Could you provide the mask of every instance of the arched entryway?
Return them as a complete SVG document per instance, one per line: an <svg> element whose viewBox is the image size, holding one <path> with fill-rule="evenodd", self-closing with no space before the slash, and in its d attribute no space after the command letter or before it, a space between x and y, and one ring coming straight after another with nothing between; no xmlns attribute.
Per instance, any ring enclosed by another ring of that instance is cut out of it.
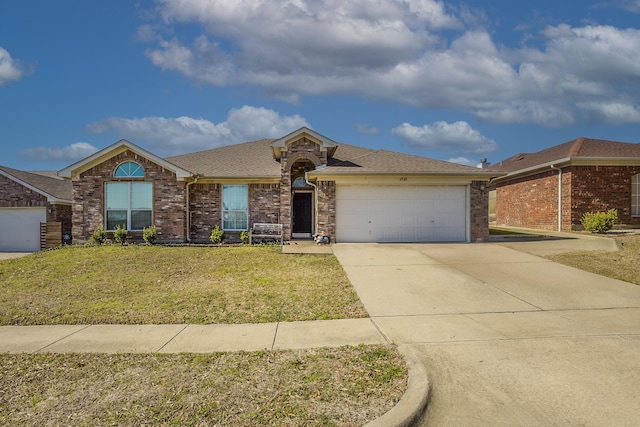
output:
<svg viewBox="0 0 640 427"><path fill-rule="evenodd" d="M292 222L291 226L292 233L291 238L311 238L314 232L315 220L314 222L315 212L315 188L307 182L305 178L305 173L315 169L315 164L307 160L299 160L293 166L291 170L292 179L291 192L292 207L291 218Z"/></svg>

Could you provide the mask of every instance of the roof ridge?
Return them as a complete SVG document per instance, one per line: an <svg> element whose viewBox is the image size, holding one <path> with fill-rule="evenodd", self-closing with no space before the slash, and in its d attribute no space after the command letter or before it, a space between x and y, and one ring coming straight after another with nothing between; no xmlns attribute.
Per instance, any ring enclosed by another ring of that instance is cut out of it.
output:
<svg viewBox="0 0 640 427"><path fill-rule="evenodd" d="M572 157L576 157L579 153L585 140L585 138L583 137L582 137L575 139L568 153L568 157L570 158Z"/></svg>

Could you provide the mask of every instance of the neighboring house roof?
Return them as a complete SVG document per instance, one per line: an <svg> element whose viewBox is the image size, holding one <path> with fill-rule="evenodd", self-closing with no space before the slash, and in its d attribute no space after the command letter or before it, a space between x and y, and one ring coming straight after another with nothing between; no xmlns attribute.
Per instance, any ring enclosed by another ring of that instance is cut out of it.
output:
<svg viewBox="0 0 640 427"><path fill-rule="evenodd" d="M165 168L174 172L179 180L191 177L192 173L173 164L140 147L129 141L122 139L111 145L63 169L58 172L58 176L65 178L69 178L73 179L78 177L81 173L110 158L119 153L129 150Z"/></svg>
<svg viewBox="0 0 640 427"><path fill-rule="evenodd" d="M14 169L8 167L0 166L0 174L46 197L50 203L72 203L73 196L72 193L72 185L70 181L57 177L54 171L34 172L27 172Z"/></svg>
<svg viewBox="0 0 640 427"><path fill-rule="evenodd" d="M557 166L572 162L595 163L606 161L610 162L640 162L640 143L629 143L587 138L579 138L533 153L521 153L490 166L494 170L506 172L510 175L520 174L542 168L547 168L551 165Z"/></svg>

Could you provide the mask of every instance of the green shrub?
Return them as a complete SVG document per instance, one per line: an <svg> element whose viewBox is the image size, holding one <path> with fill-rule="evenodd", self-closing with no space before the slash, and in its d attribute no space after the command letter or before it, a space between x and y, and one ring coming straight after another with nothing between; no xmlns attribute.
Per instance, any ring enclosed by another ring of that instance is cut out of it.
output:
<svg viewBox="0 0 640 427"><path fill-rule="evenodd" d="M582 225L585 230L593 232L602 233L606 232L612 228L614 224L617 219L617 209L611 209L606 212L588 212L584 214L581 221Z"/></svg>
<svg viewBox="0 0 640 427"><path fill-rule="evenodd" d="M120 244L123 245L125 244L127 238L128 232L124 225L116 225L114 232L114 238L115 242Z"/></svg>
<svg viewBox="0 0 640 427"><path fill-rule="evenodd" d="M250 238L250 234L248 230L244 230L240 232L240 238L242 242L242 243L246 244L249 243Z"/></svg>
<svg viewBox="0 0 640 427"><path fill-rule="evenodd" d="M98 245L102 245L106 240L106 232L103 226L99 227L92 233L91 238L92 242Z"/></svg>
<svg viewBox="0 0 640 427"><path fill-rule="evenodd" d="M144 240L147 244L152 245L155 241L157 237L157 230L154 224L152 226L143 229L143 238Z"/></svg>
<svg viewBox="0 0 640 427"><path fill-rule="evenodd" d="M210 241L214 244L219 244L223 242L225 233L217 224L211 231L210 237Z"/></svg>

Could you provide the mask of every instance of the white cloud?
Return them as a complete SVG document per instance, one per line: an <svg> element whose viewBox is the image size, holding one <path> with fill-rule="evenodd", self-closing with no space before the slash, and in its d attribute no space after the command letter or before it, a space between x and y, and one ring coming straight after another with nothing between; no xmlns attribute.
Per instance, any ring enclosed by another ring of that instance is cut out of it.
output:
<svg viewBox="0 0 640 427"><path fill-rule="evenodd" d="M465 157L455 157L447 160L448 162L455 163L468 166L477 166L477 161L472 160Z"/></svg>
<svg viewBox="0 0 640 427"><path fill-rule="evenodd" d="M586 102L578 104L578 106L588 119L594 122L602 122L617 125L615 124L632 123L640 123L640 106L631 103L619 102Z"/></svg>
<svg viewBox="0 0 640 427"><path fill-rule="evenodd" d="M622 8L623 8L632 12L636 13L640 13L640 0L622 0L621 4Z"/></svg>
<svg viewBox="0 0 640 427"><path fill-rule="evenodd" d="M58 161L73 162L88 156L98 151L98 149L89 143L83 142L77 142L61 148L51 147L45 147L41 146L33 148L24 149L19 152L20 155L31 160L38 161Z"/></svg>
<svg viewBox="0 0 640 427"><path fill-rule="evenodd" d="M0 86L1 86L11 81L17 81L22 77L23 73L18 63L13 59L8 51L0 46Z"/></svg>
<svg viewBox="0 0 640 427"><path fill-rule="evenodd" d="M130 119L111 117L86 126L84 130L94 133L114 133L133 142L140 141L145 141L154 152L165 155L170 155L218 147L231 144L264 138L283 136L302 126L308 126L306 120L299 115L287 116L281 116L278 112L263 108L247 106L229 111L226 121L216 124L206 119L186 117L171 118L159 117L150 117Z"/></svg>
<svg viewBox="0 0 640 427"><path fill-rule="evenodd" d="M468 123L461 121L450 123L439 121L430 125L416 126L406 123L392 129L392 133L400 136L406 139L412 145L433 150L446 150L455 153L465 153L484 154L495 150L498 146L496 142L484 136L478 131L472 128Z"/></svg>
<svg viewBox="0 0 640 427"><path fill-rule="evenodd" d="M535 39L527 38L536 45L511 47L496 43L480 25L488 20L483 12L462 8L459 16L442 1L430 0L230 0L158 0L162 23L139 30L142 38L158 40L145 52L152 63L165 70L176 71L194 80L220 86L235 85L257 86L270 96L296 103L305 95L348 94L407 104L428 109L463 109L486 121L502 123L532 123L552 127L565 126L590 118L619 123L635 122L635 115L612 107L594 116L592 105L606 103L625 105L628 99L640 99L640 30L597 25L580 27L562 25L547 27ZM197 35L191 40L180 32L190 24ZM626 2L628 8L638 7L638 0ZM473 23L473 28L465 28L463 23Z"/></svg>
<svg viewBox="0 0 640 427"><path fill-rule="evenodd" d="M380 132L378 128L365 124L361 123L357 123L359 124L356 124L356 131L361 134L368 135L372 135L377 134Z"/></svg>

